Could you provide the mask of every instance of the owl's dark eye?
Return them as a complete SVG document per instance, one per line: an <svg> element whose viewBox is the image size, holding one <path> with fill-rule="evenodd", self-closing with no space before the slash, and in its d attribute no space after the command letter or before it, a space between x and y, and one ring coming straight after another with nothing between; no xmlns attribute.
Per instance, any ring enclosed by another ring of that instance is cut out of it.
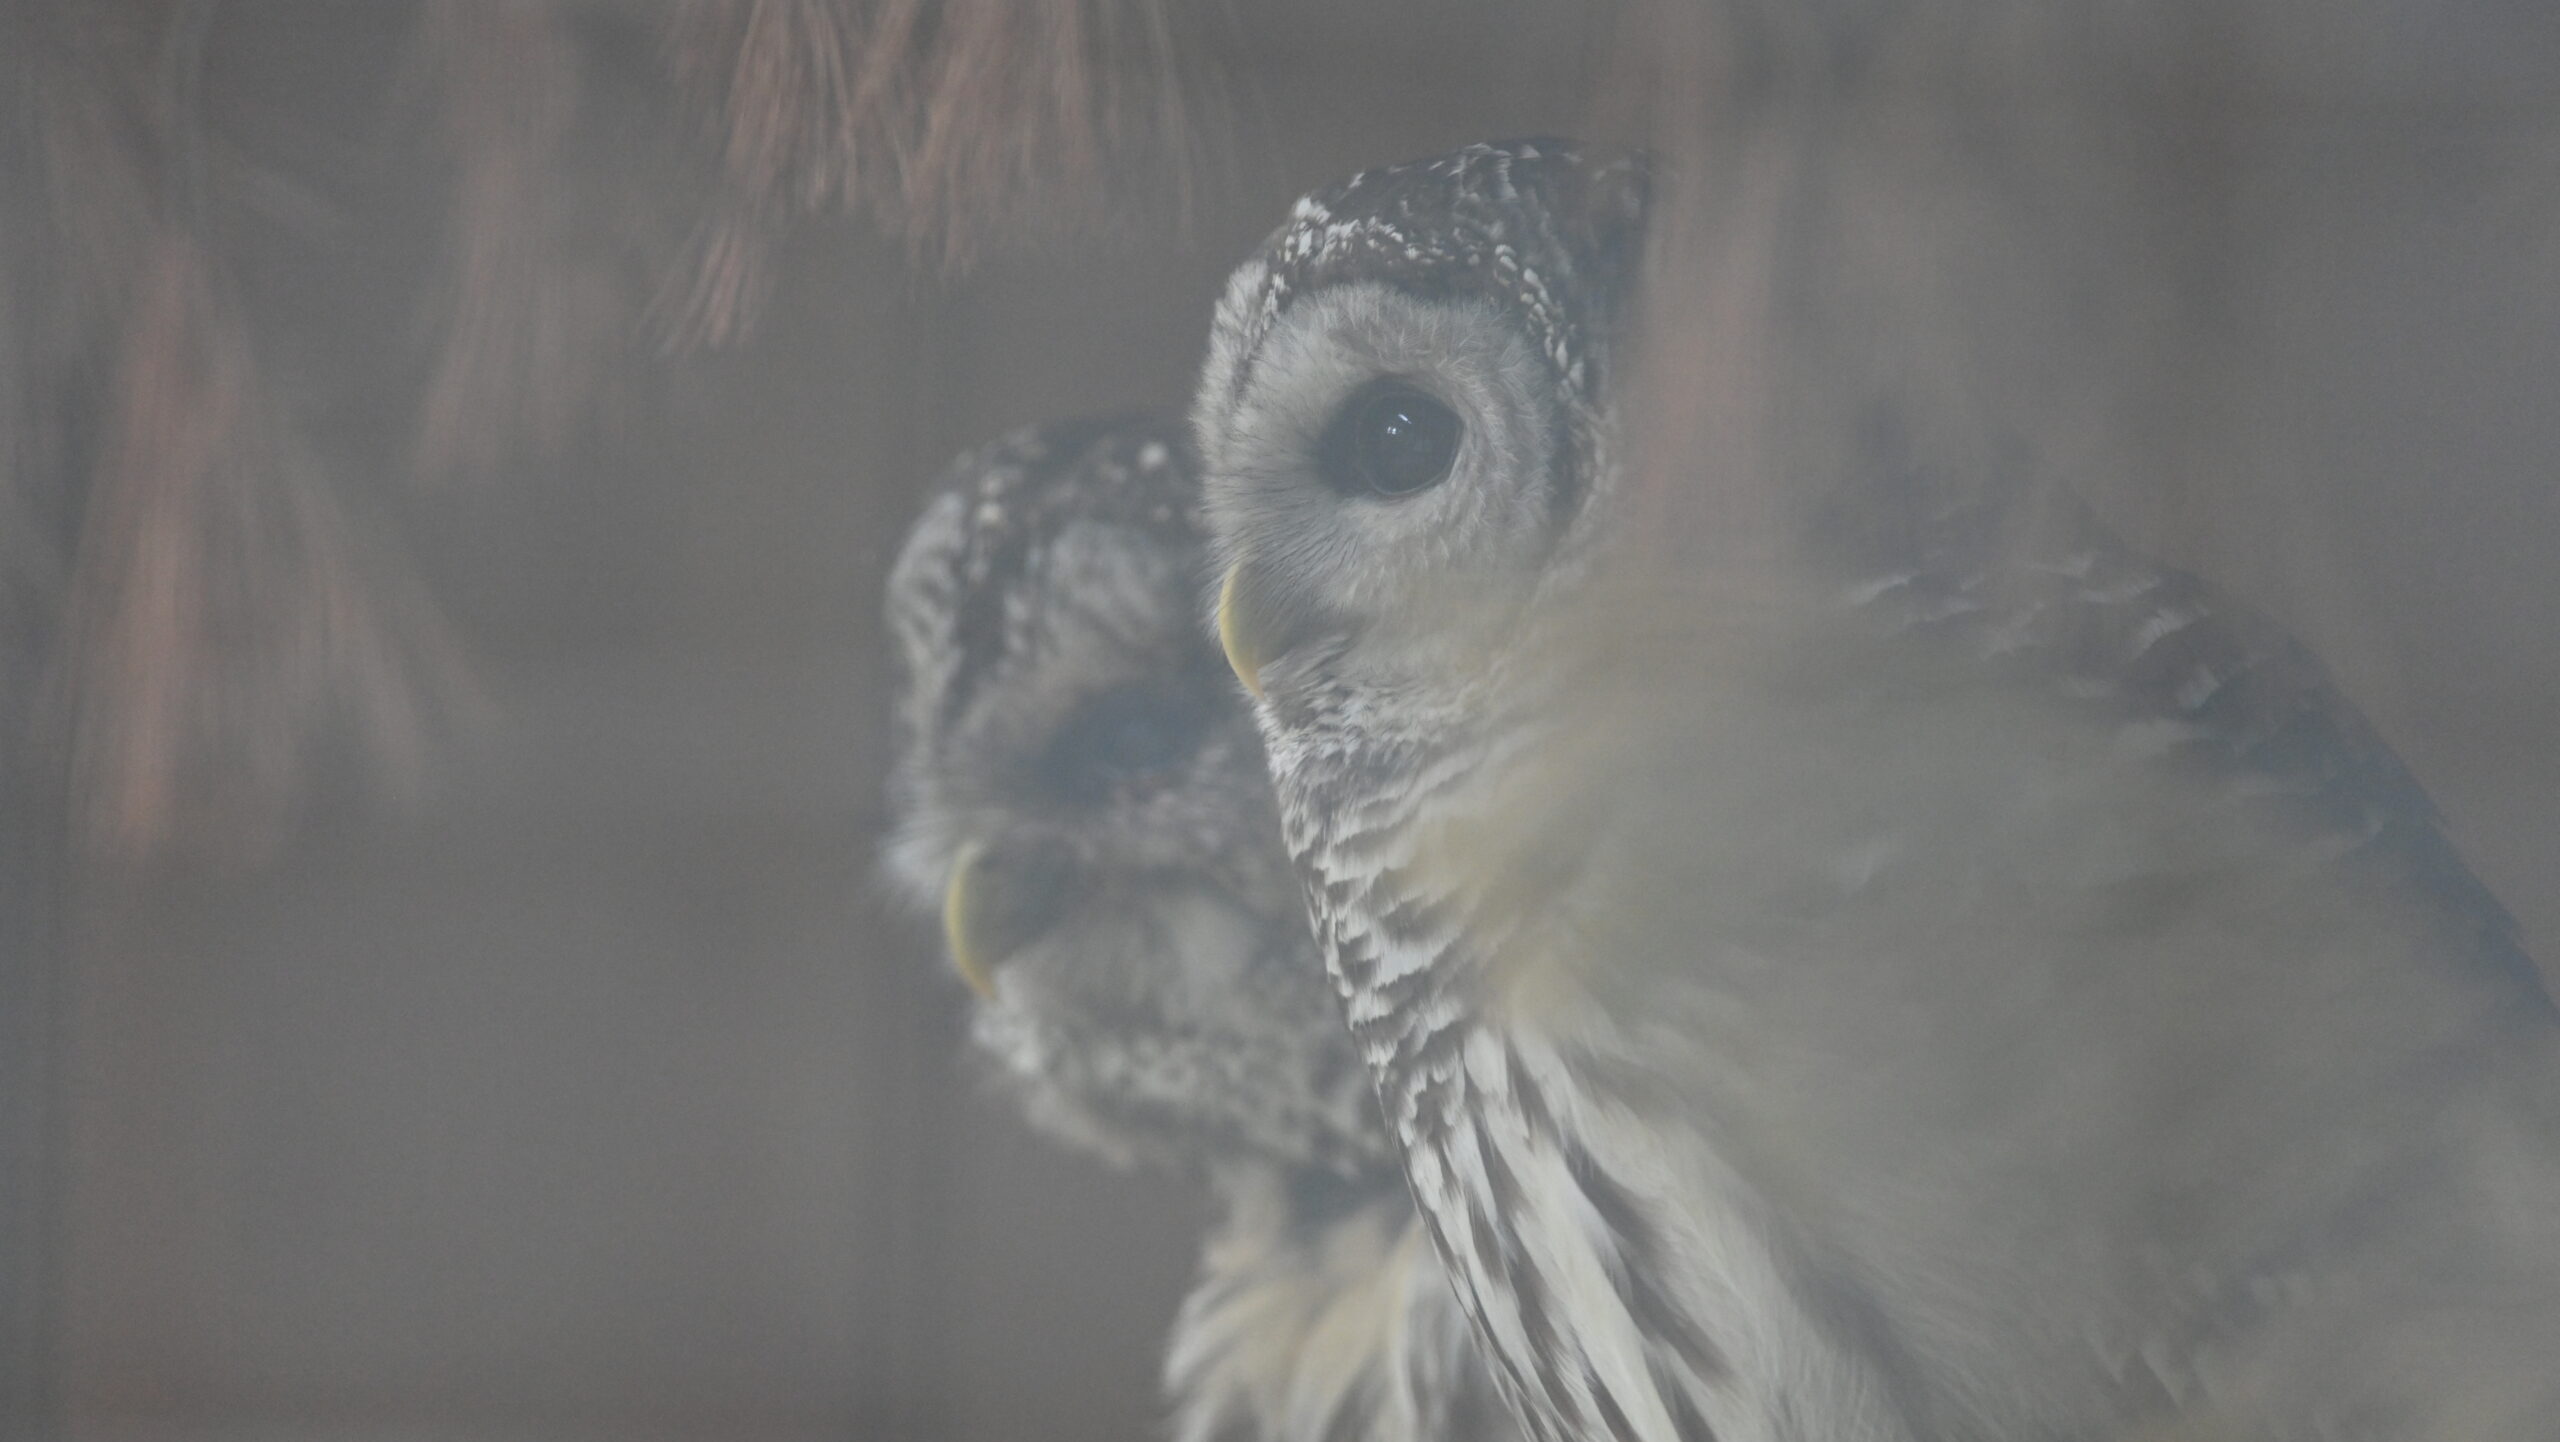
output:
<svg viewBox="0 0 2560 1442"><path fill-rule="evenodd" d="M1409 383L1390 380L1371 384L1353 395L1338 411L1323 440L1321 462L1329 483L1344 494L1393 499L1409 496L1436 485L1450 473L1463 429L1457 415L1445 404Z"/></svg>
<svg viewBox="0 0 2560 1442"><path fill-rule="evenodd" d="M1103 692L1082 703L1053 734L1043 756L1043 772L1052 785L1073 800L1098 801L1118 787L1173 768L1193 754L1208 726L1211 710L1204 700L1183 690L1134 683Z"/></svg>

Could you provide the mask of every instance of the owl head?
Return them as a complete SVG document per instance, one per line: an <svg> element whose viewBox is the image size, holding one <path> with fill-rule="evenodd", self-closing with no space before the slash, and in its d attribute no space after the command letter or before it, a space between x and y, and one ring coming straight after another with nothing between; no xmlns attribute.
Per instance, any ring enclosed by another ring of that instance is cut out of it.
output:
<svg viewBox="0 0 2560 1442"><path fill-rule="evenodd" d="M1223 572L1217 629L1237 673L1281 713L1350 695L1456 701L1445 682L1481 675L1540 591L1574 569L1613 480L1608 441L1619 315L1640 247L1647 178L1637 162L1594 160L1568 142L1537 140L1472 146L1435 159L1376 170L1302 200L1262 253L1234 276L1220 304L1194 417Z"/></svg>
<svg viewBox="0 0 2560 1442"><path fill-rule="evenodd" d="M942 917L949 962L974 993L973 1037L1045 1127L1116 1159L1201 1161L1240 1155L1348 1172L1382 1157L1383 1137L1308 936L1302 900L1282 852L1260 747L1227 669L1199 623L1206 565L1193 451L1178 428L1137 419L1025 428L958 459L906 540L888 583L887 612L901 669L887 873L905 897Z"/></svg>

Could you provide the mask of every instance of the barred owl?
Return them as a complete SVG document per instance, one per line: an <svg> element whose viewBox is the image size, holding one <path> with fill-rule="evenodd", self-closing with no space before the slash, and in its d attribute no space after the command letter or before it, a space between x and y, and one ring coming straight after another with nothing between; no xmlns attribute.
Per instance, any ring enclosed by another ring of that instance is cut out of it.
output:
<svg viewBox="0 0 2560 1442"><path fill-rule="evenodd" d="M1278 833L1257 737L1200 622L1205 561L1192 452L1176 426L1119 420L1026 428L958 459L908 538L890 580L887 611L902 669L889 874L916 905L941 911L950 962L974 992L973 1040L1040 1125L1091 1151L1205 1174L1228 1209L1176 1326L1166 1365L1179 1442L1501 1437L1504 1422L1444 1276L1421 1238L1372 1098L1325 985Z"/></svg>
<svg viewBox="0 0 2560 1442"><path fill-rule="evenodd" d="M2550 1005L2501 908L2462 866L2413 780L2298 645L2194 579L2134 555L2069 502L1979 487L1970 500L1680 576L1634 575L1615 427L1645 196L1638 172L1530 141L1373 171L1305 199L1222 298L1194 414L1221 580L1215 627L1254 707L1323 954L1433 1237L1527 1430L1540 1439L2513 1438L2560 1432L2560 1063Z"/></svg>

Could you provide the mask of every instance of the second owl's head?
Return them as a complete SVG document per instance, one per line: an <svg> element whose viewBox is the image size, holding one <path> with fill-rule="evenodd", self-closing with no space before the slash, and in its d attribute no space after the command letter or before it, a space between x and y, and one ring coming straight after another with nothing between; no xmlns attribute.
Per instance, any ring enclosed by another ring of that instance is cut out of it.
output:
<svg viewBox="0 0 2560 1442"><path fill-rule="evenodd" d="M973 1035L1043 1125L1111 1157L1196 1162L1248 1156L1347 1172L1383 1155L1363 1079L1324 984L1281 839L1258 739L1226 668L1198 624L1204 563L1196 467L1177 427L1126 419L1029 427L959 458L909 535L891 575L886 603L901 670L888 877L917 909L941 913L947 957L975 991Z"/></svg>
<svg viewBox="0 0 2560 1442"><path fill-rule="evenodd" d="M1207 512L1221 567L1218 632L1237 674L1284 712L1322 692L1395 691L1474 670L1565 557L1577 553L1610 478L1611 365L1644 227L1646 174L1635 160L1595 160L1568 142L1536 140L1472 146L1434 159L1372 171L1302 200L1262 253L1235 274L1219 307L1194 418L1207 480Z"/></svg>

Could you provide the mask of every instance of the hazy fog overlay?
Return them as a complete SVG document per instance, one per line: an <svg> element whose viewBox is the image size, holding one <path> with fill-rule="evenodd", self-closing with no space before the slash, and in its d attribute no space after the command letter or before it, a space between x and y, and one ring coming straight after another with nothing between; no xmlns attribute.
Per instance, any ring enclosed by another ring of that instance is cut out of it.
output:
<svg viewBox="0 0 2560 1442"><path fill-rule="evenodd" d="M684 0L683 4L28 0L0 9L0 1288L0 1438L1114 1439L1155 1435L1161 1338L1196 1258L1203 1200L1166 1177L1115 1173L1035 1138L962 1050L963 988L876 884L888 682L878 603L888 559L946 458L1013 425L1085 412L1185 411L1220 283L1305 191L1362 169L1496 136L1567 132L1655 151L1662 174L1625 438L1640 563L1684 575L1997 492L2031 520L2063 496L2291 627L2411 767L2548 972L2560 950L2560 403L2560 12L2543 0L2045 0L1236 1Z"/></svg>

